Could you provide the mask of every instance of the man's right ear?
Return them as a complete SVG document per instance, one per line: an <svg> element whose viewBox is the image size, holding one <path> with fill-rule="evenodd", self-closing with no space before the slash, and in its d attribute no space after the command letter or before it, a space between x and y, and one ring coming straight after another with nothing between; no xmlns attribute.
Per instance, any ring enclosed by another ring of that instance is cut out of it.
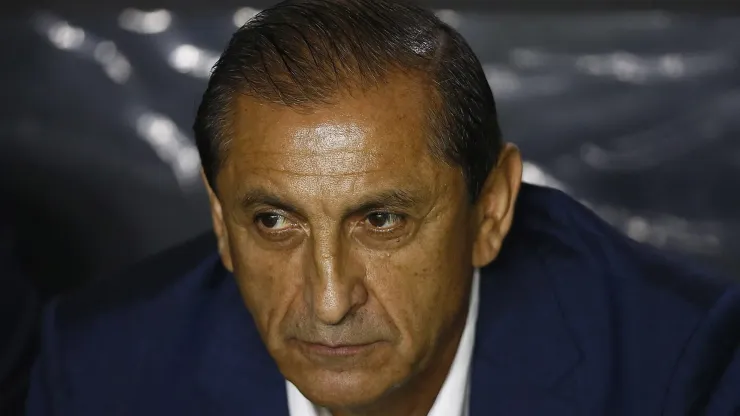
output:
<svg viewBox="0 0 740 416"><path fill-rule="evenodd" d="M206 188L208 195L214 232L217 238L218 250L224 267L231 272L233 272L233 264L231 254L227 228L223 218L223 213L221 204L217 196L211 187L209 182L205 174L201 168L201 177Z"/></svg>

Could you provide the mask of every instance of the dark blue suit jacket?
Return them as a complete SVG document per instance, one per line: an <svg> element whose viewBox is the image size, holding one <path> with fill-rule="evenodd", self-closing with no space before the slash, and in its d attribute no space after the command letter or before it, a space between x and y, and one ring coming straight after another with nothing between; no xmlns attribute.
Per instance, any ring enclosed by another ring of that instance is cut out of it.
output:
<svg viewBox="0 0 740 416"><path fill-rule="evenodd" d="M482 271L479 314L472 368L471 415L735 415L740 413L740 291L737 286L670 261L663 254L625 238L577 202L557 191L525 185L516 209L515 224L497 261ZM43 353L35 369L28 406L29 416L87 416L288 415L284 380L261 342L231 275L221 267L212 239L205 238L160 256L122 277L58 300L47 312L43 332Z"/></svg>

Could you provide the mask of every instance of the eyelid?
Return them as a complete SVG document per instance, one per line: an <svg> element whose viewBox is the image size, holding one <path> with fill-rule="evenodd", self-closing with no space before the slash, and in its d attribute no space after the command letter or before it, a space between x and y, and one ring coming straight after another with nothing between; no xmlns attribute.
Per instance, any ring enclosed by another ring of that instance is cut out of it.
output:
<svg viewBox="0 0 740 416"><path fill-rule="evenodd" d="M396 217L396 222L389 227L376 227L371 225L372 232L379 233L391 233L395 231L399 228L403 227L403 223L407 220L407 216L403 214L391 212L381 211L374 211L369 213L364 217L363 222L367 222L370 215L377 214L382 214Z"/></svg>
<svg viewBox="0 0 740 416"><path fill-rule="evenodd" d="M389 207L385 207L383 208L374 208L366 210L365 214L363 215L368 216L374 214L381 214L394 215L402 217L405 217L407 214L401 212L401 210Z"/></svg>
<svg viewBox="0 0 740 416"><path fill-rule="evenodd" d="M253 217L253 222L256 226L261 227L259 223L260 217L273 215L281 217L289 224L284 228L278 229L274 229L264 228L268 232L275 233L279 233L288 231L296 226L296 222L291 219L289 215L279 210L272 209L259 212L255 213Z"/></svg>
<svg viewBox="0 0 740 416"><path fill-rule="evenodd" d="M281 209L273 207L265 207L254 210L256 211L252 216L252 222L257 223L262 215L275 215L283 217L288 222L294 225L298 224L291 213L288 213ZM369 216L379 214L393 216L400 222L407 220L409 216L408 214L392 210L388 208L375 208L368 210L362 214L362 222L366 222ZM388 228L393 230L394 227Z"/></svg>
<svg viewBox="0 0 740 416"><path fill-rule="evenodd" d="M263 208L258 208L254 210L253 216L256 221L260 216L269 215L275 215L283 217L289 220L292 216L291 214L281 209L273 207L261 207Z"/></svg>

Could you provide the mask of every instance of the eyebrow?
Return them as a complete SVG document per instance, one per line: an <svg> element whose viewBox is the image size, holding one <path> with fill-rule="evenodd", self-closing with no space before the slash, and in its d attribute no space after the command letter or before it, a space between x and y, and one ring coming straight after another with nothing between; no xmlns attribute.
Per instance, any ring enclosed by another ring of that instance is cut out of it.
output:
<svg viewBox="0 0 740 416"><path fill-rule="evenodd" d="M385 209L409 209L415 206L419 203L421 198L413 193L405 190L397 189L389 190L366 196L357 203L352 205L343 211L343 219L358 213L367 213L374 210ZM290 213L303 214L301 210L293 204L285 200L277 195L262 189L252 189L247 191L239 198L239 202L242 209L248 210L258 205L268 205Z"/></svg>
<svg viewBox="0 0 740 416"><path fill-rule="evenodd" d="M241 207L246 210L258 205L268 205L288 212L299 213L299 209L292 204L282 199L278 196L262 189L251 189L240 196L239 201Z"/></svg>
<svg viewBox="0 0 740 416"><path fill-rule="evenodd" d="M367 213L374 210L385 209L408 209L417 205L419 201L419 197L408 191L397 189L384 191L365 197L362 201L346 209L343 216L347 217L354 214L361 213Z"/></svg>

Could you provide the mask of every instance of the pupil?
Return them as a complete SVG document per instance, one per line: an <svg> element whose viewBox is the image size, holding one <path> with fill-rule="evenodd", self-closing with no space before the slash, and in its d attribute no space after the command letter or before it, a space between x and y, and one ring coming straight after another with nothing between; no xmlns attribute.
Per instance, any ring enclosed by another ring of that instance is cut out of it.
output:
<svg viewBox="0 0 740 416"><path fill-rule="evenodd" d="M372 214L369 219L369 221L372 226L380 228L384 226L387 220L386 215L387 214L375 213L377 214Z"/></svg>
<svg viewBox="0 0 740 416"><path fill-rule="evenodd" d="M277 215L267 215L262 218L263 225L264 225L269 228L272 228L276 226L279 220L279 219Z"/></svg>

